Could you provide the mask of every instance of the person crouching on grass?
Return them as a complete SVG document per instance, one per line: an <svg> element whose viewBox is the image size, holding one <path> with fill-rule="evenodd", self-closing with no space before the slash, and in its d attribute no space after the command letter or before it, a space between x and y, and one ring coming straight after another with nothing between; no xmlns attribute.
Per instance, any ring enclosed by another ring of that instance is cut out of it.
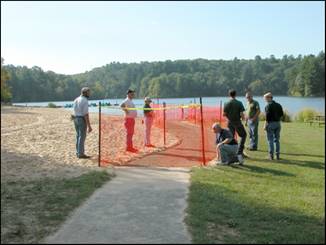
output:
<svg viewBox="0 0 326 245"><path fill-rule="evenodd" d="M153 111L151 108L150 103L153 101L148 97L147 96L144 100L145 103L144 108L144 114L145 132L145 146L148 147L155 147L155 146L151 144L150 137L151 133L151 129L153 122Z"/></svg>
<svg viewBox="0 0 326 245"><path fill-rule="evenodd" d="M221 165L228 165L232 163L239 162L239 166L244 164L244 162L243 158L239 159L237 155L238 151L238 144L236 140L234 138L230 130L222 128L218 123L214 123L212 126L213 131L216 135L216 142L217 148L216 146L217 154L217 160L216 164Z"/></svg>

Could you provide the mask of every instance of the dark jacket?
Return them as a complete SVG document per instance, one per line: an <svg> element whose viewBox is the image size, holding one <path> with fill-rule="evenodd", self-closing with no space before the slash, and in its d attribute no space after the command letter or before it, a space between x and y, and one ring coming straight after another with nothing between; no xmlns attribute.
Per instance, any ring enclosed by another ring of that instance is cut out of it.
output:
<svg viewBox="0 0 326 245"><path fill-rule="evenodd" d="M284 113L283 112L282 106L278 103L273 100L272 102L267 105L266 105L265 109L266 117L266 121L269 122L276 122L280 121Z"/></svg>

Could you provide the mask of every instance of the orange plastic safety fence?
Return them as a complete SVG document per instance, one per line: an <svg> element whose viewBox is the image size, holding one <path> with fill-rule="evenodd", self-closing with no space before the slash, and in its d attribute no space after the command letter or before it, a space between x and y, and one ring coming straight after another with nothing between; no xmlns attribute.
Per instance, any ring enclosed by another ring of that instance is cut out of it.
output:
<svg viewBox="0 0 326 245"><path fill-rule="evenodd" d="M150 139L151 143L155 147L149 147L145 146L146 129L146 122L140 110L138 116L135 120L134 133L132 139L133 147L138 150L134 152L126 151L127 145L125 120L123 116L117 116L101 114L99 151L100 149L100 165L103 166L110 164L117 165L128 165L132 160L140 158L151 153L157 155L157 162L167 159L167 166L183 166L188 166L199 165L216 157L215 146L215 136L211 127L213 123L217 122L225 124L225 120L222 116L220 105L214 106L202 106L202 118L201 115L200 105L179 106L168 104L165 111L163 105L151 104L151 108L160 108L160 110L153 110L153 120L150 132ZM150 165L156 165L153 161ZM203 124L203 131L200 129ZM162 166L161 162L158 166ZM202 158L205 154L205 159Z"/></svg>

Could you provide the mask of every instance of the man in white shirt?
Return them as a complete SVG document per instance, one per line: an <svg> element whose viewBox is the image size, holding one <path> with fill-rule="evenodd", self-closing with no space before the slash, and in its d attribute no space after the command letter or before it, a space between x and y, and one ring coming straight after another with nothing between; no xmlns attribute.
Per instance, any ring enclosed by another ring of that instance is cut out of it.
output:
<svg viewBox="0 0 326 245"><path fill-rule="evenodd" d="M135 91L130 89L127 92L127 97L120 105L120 106L124 111L125 112L124 125L126 129L126 151L134 152L138 152L138 150L133 147L133 145L132 138L134 133L135 119L137 116L137 111L134 109L127 109L130 108L135 108L135 106L132 100L135 96Z"/></svg>
<svg viewBox="0 0 326 245"><path fill-rule="evenodd" d="M88 132L89 134L92 130L89 119L88 108L88 99L90 95L90 89L87 87L83 87L81 90L81 95L74 100L74 114L73 119L74 117L74 123L76 131L76 154L78 158L90 158L89 156L85 155L84 150L85 149L84 144L85 146L86 132L87 128L88 128Z"/></svg>

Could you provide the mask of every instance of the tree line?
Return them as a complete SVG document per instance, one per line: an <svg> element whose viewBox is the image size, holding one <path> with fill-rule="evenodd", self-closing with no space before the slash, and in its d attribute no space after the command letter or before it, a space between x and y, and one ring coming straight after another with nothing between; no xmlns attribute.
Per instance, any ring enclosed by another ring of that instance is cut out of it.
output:
<svg viewBox="0 0 326 245"><path fill-rule="evenodd" d="M213 96L226 96L229 89L235 88L240 95L249 90L258 96L270 90L274 95L305 96L325 96L325 54L322 50L318 55L296 56L286 55L281 58L276 58L272 55L267 58L261 58L258 54L254 59L212 60L202 59L153 62L127 63L114 62L83 73L72 75L57 74L51 71L44 71L39 67L35 66L29 69L25 66L1 65L1 98L3 102L2 89L4 83L12 102L28 102L73 100L80 92L81 87L88 86L92 89L92 99L122 98L129 87L137 90L137 97L151 96L155 98ZM6 72L6 77L3 78L2 72Z"/></svg>

